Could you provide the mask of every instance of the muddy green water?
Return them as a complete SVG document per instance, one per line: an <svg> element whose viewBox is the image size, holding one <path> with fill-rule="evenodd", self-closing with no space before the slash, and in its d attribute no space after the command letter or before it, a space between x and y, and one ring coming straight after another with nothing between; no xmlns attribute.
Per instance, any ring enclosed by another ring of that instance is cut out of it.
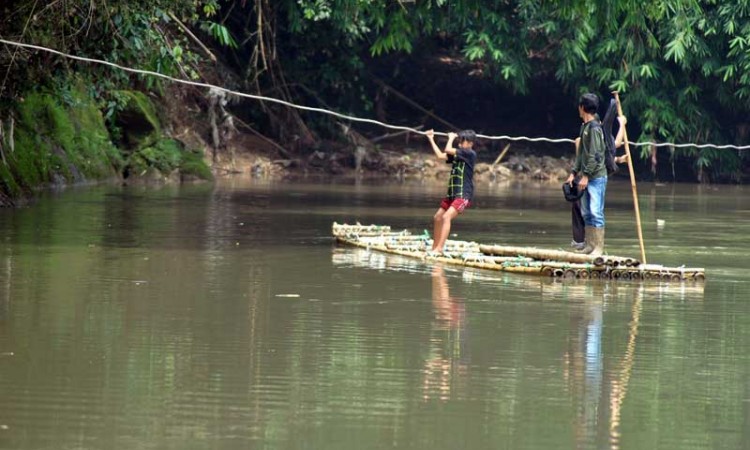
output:
<svg viewBox="0 0 750 450"><path fill-rule="evenodd" d="M49 195L30 208L0 211L0 449L750 449L750 201L747 188L639 185L648 262L706 267L706 284L564 280L454 268L334 245L330 235L331 222L384 223L418 232L428 227L444 188L442 183L277 182L237 180L208 185L157 188L115 187L90 188ZM461 240L564 248L570 241L570 212L557 185L478 184L476 205L455 221L453 230ZM612 253L639 256L628 183L616 181L608 186L607 249Z"/></svg>

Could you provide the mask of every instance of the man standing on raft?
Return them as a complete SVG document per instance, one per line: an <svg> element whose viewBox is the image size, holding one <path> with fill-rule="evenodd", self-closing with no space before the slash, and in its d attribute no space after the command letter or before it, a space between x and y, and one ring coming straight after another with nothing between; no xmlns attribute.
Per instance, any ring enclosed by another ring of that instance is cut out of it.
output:
<svg viewBox="0 0 750 450"><path fill-rule="evenodd" d="M595 120L599 104L599 100L596 94L586 93L580 97L578 107L579 116L583 122L580 132L580 148L576 158L574 168L565 183L572 184L574 179L580 177L578 184L578 190L585 190L580 202L585 226L585 247L578 252L598 256L603 255L605 223L604 209L606 189L608 178L605 163L605 153L606 149L603 133L601 126L592 126Z"/></svg>
<svg viewBox="0 0 750 450"><path fill-rule="evenodd" d="M427 256L442 256L443 248L450 233L451 221L461 213L469 206L473 197L473 173L476 160L476 152L472 149L477 134L471 130L464 130L457 134L452 132L448 134L448 140L443 152L434 141L434 130L427 130L426 135L437 158L443 160L452 165L446 197L441 202L440 207L434 215L433 247L431 251L427 252ZM453 147L453 142L458 138L458 149Z"/></svg>

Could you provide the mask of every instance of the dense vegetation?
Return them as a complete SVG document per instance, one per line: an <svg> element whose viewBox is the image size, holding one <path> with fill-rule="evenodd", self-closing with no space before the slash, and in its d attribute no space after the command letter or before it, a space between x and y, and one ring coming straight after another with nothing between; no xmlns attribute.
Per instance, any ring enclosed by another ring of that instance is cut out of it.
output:
<svg viewBox="0 0 750 450"><path fill-rule="evenodd" d="M476 88L510 105L482 131L514 135L522 126L510 112L541 100L567 115L565 121L537 121L535 135L575 134L575 100L582 91L593 90L605 96L611 89L622 92L632 140L748 144L750 81L750 2L742 0L720 2L709 0L620 0L608 2L589 0L536 1L520 0L234 0L112 0L106 3L93 0L44 2L17 0L0 8L0 33L2 37L192 79L207 79L241 90L356 114L412 124L424 119L422 113L387 105L388 87L408 92L416 102L455 123L455 97L440 101L441 79L449 79L453 90ZM5 46L0 53L2 118L18 107L19 93L42 89L52 93L64 92L82 77L107 120L124 106L115 92L123 88L159 91L158 81ZM260 131L288 145L295 141L302 152L341 131L330 119L266 104L253 103L242 109ZM741 180L747 170L745 153L730 150L688 149L670 153L692 177L707 180ZM461 124L479 121L486 95L478 95L461 104ZM218 55L223 67L213 79L207 70L212 55ZM642 146L644 160L651 150ZM434 71L425 77L424 66ZM182 25L196 33L192 38Z"/></svg>

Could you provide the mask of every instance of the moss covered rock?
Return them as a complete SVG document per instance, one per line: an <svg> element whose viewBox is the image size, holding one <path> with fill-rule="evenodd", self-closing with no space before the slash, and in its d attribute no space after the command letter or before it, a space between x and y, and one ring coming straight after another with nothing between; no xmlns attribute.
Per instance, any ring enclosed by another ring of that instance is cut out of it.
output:
<svg viewBox="0 0 750 450"><path fill-rule="evenodd" d="M148 175L148 179L154 179L152 169L158 170L165 178L171 176L175 171L179 171L180 179L212 179L212 173L204 161L200 152L190 150L185 148L181 142L168 138L161 138L153 145L134 150L128 157L124 174L125 178L136 177L144 177Z"/></svg>
<svg viewBox="0 0 750 450"><path fill-rule="evenodd" d="M154 105L144 93L132 91L118 91L115 95L121 102L121 109L114 121L118 131L120 147L116 147L100 110L88 94L83 83L75 82L67 87L30 93L5 113L0 112L0 119L6 132L0 135L0 148L4 152L0 165L0 206L12 203L12 199L21 197L35 189L54 184L72 183L123 176L147 177L153 179L170 177L175 179L212 178L211 173L200 152L191 151L178 141L163 137L161 127ZM12 121L14 130L12 146L9 130Z"/></svg>
<svg viewBox="0 0 750 450"><path fill-rule="evenodd" d="M118 91L114 94L121 104L121 111L116 114L115 124L119 131L127 160L125 169L123 173L126 178L135 177L152 181L157 178L152 169L156 169L166 180L179 170L180 179L190 178L211 179L212 175L210 170L203 160L201 153L186 149L182 143L176 140L163 137L161 126L154 104L147 96L140 92L132 91Z"/></svg>
<svg viewBox="0 0 750 450"><path fill-rule="evenodd" d="M120 105L120 110L115 117L114 123L120 132L122 140L121 145L125 150L134 150L151 146L157 143L162 135L161 124L152 101L142 92L121 90L112 93Z"/></svg>
<svg viewBox="0 0 750 450"><path fill-rule="evenodd" d="M65 90L65 95L55 95L49 92L33 92L15 105L13 152L7 134L2 139L6 162L0 170L1 189L15 197L26 191L52 183L75 182L108 177L117 174L123 162L119 153L112 143L102 115L96 106L80 88ZM6 120L6 129L11 121Z"/></svg>

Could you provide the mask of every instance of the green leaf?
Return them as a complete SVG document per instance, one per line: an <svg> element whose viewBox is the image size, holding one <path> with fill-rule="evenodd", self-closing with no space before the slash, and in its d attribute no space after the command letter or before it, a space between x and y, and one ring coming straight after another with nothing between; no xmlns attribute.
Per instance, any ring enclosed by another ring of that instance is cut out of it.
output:
<svg viewBox="0 0 750 450"><path fill-rule="evenodd" d="M681 62L685 56L685 47L683 41L679 39L675 39L667 44L666 47L667 50L664 56L666 60L673 59L677 63Z"/></svg>

